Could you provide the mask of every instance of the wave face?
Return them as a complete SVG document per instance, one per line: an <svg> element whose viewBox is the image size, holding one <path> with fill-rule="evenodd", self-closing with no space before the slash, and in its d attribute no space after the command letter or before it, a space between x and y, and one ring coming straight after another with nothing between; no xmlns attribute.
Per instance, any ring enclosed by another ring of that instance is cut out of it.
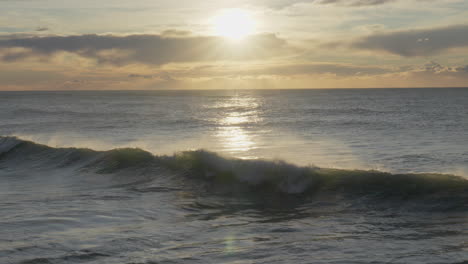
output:
<svg viewBox="0 0 468 264"><path fill-rule="evenodd" d="M420 174L394 174L376 171L352 170L344 170L313 167L300 167L281 161L245 160L226 158L214 153L202 150L181 152L170 156L156 156L143 150L135 148L116 149L108 151L96 151L88 149L68 148L54 148L19 139L14 137L0 137L0 163L11 168L34 169L71 169L76 172L90 172L98 174L116 174L143 175L157 177L154 173L154 169L161 169L175 174L180 178L189 179L208 184L215 189L225 193L275 194L309 198L322 195L340 195L348 197L362 197L385 200L390 198L400 201L415 201L422 200L437 203L450 203L451 208L466 209L468 204L468 180L456 176L432 173Z"/></svg>

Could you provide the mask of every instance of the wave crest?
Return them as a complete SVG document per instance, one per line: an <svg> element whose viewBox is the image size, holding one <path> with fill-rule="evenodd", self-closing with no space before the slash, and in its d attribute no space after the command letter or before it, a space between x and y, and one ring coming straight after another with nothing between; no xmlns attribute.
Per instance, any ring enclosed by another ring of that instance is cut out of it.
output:
<svg viewBox="0 0 468 264"><path fill-rule="evenodd" d="M96 151L88 149L64 148L54 148L42 145L12 137L0 137L0 162L5 164L11 162L11 167L17 166L54 167L75 167L80 170L86 170L104 174L129 171L151 167L163 168L184 176L205 181L229 189L238 190L241 185L241 189L255 192L264 191L296 195L307 195L319 193L330 193L364 195L384 198L390 196L406 199L418 197L443 197L454 198L464 203L468 202L468 180L453 175L435 174L394 174L376 171L352 170L346 170L312 167L301 167L282 161L250 160L242 160L223 157L215 153L202 150L181 152L170 156L155 156L145 150L128 148L105 151Z"/></svg>

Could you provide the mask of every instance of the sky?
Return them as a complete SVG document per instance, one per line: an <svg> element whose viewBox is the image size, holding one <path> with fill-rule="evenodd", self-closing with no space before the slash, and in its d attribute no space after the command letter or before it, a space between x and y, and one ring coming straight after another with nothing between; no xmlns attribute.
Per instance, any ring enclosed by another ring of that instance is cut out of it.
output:
<svg viewBox="0 0 468 264"><path fill-rule="evenodd" d="M80 0L0 0L0 90L63 90L224 89L354 88L421 87L468 87L468 1L464 0L207 0L203 1L185 0Z"/></svg>

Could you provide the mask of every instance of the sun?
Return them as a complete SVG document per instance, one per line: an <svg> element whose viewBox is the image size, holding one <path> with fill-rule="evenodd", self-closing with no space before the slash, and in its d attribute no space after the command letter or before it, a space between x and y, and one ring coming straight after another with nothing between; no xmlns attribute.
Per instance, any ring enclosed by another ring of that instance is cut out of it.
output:
<svg viewBox="0 0 468 264"><path fill-rule="evenodd" d="M213 18L214 34L235 40L240 40L244 38L253 33L255 29L256 23L251 13L245 10L241 9L229 9L221 12Z"/></svg>

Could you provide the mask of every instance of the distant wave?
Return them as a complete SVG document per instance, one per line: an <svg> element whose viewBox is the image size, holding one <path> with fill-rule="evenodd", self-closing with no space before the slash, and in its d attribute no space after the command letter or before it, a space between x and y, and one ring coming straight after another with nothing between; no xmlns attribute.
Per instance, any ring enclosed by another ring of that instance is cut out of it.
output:
<svg viewBox="0 0 468 264"><path fill-rule="evenodd" d="M454 207L466 208L468 204L468 180L456 176L432 173L420 174L397 174L375 171L333 169L314 167L301 167L281 161L245 160L226 158L214 153L202 150L181 152L170 156L155 156L150 153L140 149L126 148L107 151L97 151L89 149L65 148L55 148L12 137L0 137L0 169L6 165L11 168L30 167L45 169L50 168L69 168L103 174L121 173L128 171L130 176L134 171L152 167L165 169L183 177L187 177L209 183L216 186L223 186L224 190L263 193L265 192L304 197L310 197L322 193L360 197L372 197L378 199L397 198L401 200L409 200L428 199L434 202L451 202Z"/></svg>

